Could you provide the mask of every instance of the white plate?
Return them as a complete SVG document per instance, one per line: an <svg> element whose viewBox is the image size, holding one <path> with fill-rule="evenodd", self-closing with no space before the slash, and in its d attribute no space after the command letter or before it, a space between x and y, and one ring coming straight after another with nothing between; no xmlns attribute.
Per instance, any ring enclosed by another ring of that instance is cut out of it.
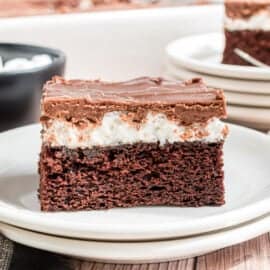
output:
<svg viewBox="0 0 270 270"><path fill-rule="evenodd" d="M223 89L226 97L226 99L229 104L238 105L250 106L253 107L270 108L270 95L256 94L251 94L235 92L225 89ZM179 80L179 76L178 78L173 76L173 75L168 72L164 72L163 75L166 78L172 80Z"/></svg>
<svg viewBox="0 0 270 270"><path fill-rule="evenodd" d="M167 62L164 67L165 73L170 75L178 79L188 79L196 77L202 77L208 85L214 87L219 88L226 89L233 92L249 93L256 94L270 94L270 86L269 88L270 83L265 81L255 81L241 80L233 79L218 77L213 76L195 72L187 69L176 66L171 62Z"/></svg>
<svg viewBox="0 0 270 270"><path fill-rule="evenodd" d="M229 105L228 108L228 113L229 119L234 121L238 121L247 126L259 129L266 130L270 131L270 109L265 109L248 107L236 106Z"/></svg>
<svg viewBox="0 0 270 270"><path fill-rule="evenodd" d="M270 109L270 95L261 95L247 94L228 91L225 88L224 92L226 97L227 102L230 104L236 105L240 105L249 106L257 108L266 108Z"/></svg>
<svg viewBox="0 0 270 270"><path fill-rule="evenodd" d="M166 51L168 58L175 64L180 66L197 72L231 78L236 78L252 80L270 80L270 68L262 68L246 66L229 65L221 63L224 46L224 35L220 33L208 33L208 34L188 36L174 41L167 46Z"/></svg>
<svg viewBox="0 0 270 270"><path fill-rule="evenodd" d="M56 237L24 230L4 224L0 224L0 230L3 235L14 241L22 244L28 246L69 256L77 257L94 261L98 261L114 263L145 263L170 261L198 256L251 239L269 231L270 225L270 216L266 216L256 220L228 230L223 230L216 232L188 238L177 239L165 241L124 243L126 242L111 242L89 241Z"/></svg>
<svg viewBox="0 0 270 270"><path fill-rule="evenodd" d="M226 196L227 204L221 207L184 208L178 207L145 207L125 209L115 209L104 211L92 211L45 213L40 211L37 196L38 181L37 168L38 155L40 148L40 125L33 125L4 133L0 135L0 161L1 165L0 178L0 221L35 231L64 236L88 239L111 240L142 240L171 238L207 232L235 225L260 216L270 211L270 172L269 168L270 156L270 140L266 135L244 128L236 126L231 126L231 133L225 145Z"/></svg>

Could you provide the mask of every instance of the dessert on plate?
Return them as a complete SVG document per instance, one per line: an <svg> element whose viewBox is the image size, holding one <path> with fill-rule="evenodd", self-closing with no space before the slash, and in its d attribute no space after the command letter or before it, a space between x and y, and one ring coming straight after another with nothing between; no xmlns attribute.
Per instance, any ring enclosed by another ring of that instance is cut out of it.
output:
<svg viewBox="0 0 270 270"><path fill-rule="evenodd" d="M112 82L72 80L55 77L45 85L41 104L42 146L39 165L40 179L39 195L42 211L105 209L117 207L151 206L155 205L188 206L224 205L223 145L228 131L227 127L220 119L226 117L226 110L224 96L221 90L209 88L199 78L184 82L169 81L159 78L144 77L124 82Z"/></svg>
<svg viewBox="0 0 270 270"><path fill-rule="evenodd" d="M225 17L225 48L223 56L223 63L227 64L242 65L250 65L233 51L237 48L250 55L265 64L270 65L270 0L225 0L225 8L226 12Z"/></svg>

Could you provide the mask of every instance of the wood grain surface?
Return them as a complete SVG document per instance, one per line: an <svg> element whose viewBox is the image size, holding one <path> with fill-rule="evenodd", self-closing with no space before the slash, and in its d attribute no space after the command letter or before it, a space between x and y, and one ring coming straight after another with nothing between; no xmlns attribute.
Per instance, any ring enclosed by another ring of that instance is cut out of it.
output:
<svg viewBox="0 0 270 270"><path fill-rule="evenodd" d="M14 255L9 270L270 270L270 239L269 234L264 234L264 235L249 241L202 256L195 258L164 263L144 264L130 265L116 264L98 263L74 259L26 247L21 245L15 244Z"/></svg>

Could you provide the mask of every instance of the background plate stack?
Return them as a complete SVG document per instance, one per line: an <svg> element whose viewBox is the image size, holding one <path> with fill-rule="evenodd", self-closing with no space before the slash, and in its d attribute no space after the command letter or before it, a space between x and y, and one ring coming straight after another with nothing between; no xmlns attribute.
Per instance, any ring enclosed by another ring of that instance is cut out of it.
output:
<svg viewBox="0 0 270 270"><path fill-rule="evenodd" d="M228 104L228 121L265 131L270 131L270 68L262 68L246 66L237 66L221 64L222 56L224 45L224 36L220 33L212 33L207 34L185 37L175 41L169 44L166 49L166 63L164 69L164 75L171 79L185 80L195 77L202 77L208 85L216 88L220 88L224 89Z"/></svg>

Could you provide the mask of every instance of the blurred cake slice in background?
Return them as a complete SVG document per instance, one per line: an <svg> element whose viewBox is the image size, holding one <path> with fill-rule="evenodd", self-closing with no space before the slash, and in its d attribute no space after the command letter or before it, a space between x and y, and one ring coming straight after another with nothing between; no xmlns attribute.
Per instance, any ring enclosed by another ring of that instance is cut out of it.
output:
<svg viewBox="0 0 270 270"><path fill-rule="evenodd" d="M23 16L44 15L49 14L60 13L73 12L83 7L82 3L83 2L85 6L85 0L9 0L8 1L4 0L0 0L0 17L12 17Z"/></svg>
<svg viewBox="0 0 270 270"><path fill-rule="evenodd" d="M270 0L226 0L225 3L225 44L225 48L223 58L223 63L237 65L251 65L236 54L234 49L239 49L265 64L270 65Z"/></svg>
<svg viewBox="0 0 270 270"><path fill-rule="evenodd" d="M8 17L31 16L58 14L89 12L95 11L114 10L137 9L159 7L194 5L213 4L220 0L0 0L0 17Z"/></svg>

